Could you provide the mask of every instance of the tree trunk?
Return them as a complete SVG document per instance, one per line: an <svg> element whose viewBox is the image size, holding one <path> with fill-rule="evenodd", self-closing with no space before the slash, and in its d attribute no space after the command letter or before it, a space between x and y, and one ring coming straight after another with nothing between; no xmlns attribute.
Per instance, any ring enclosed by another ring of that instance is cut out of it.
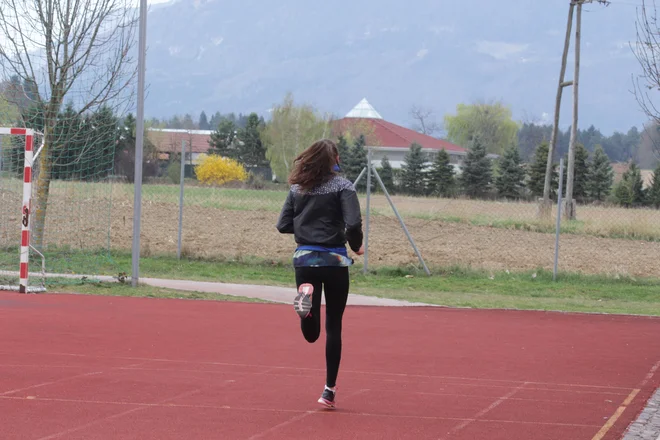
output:
<svg viewBox="0 0 660 440"><path fill-rule="evenodd" d="M552 211L552 201L550 200L552 168L553 168L553 158L557 141L558 128L560 117L560 111L563 88L566 86L564 82L572 27L574 8L574 4L571 2L569 10L564 47L556 98L553 127L550 140L547 161L544 187L543 198L539 207L539 217L542 219L548 219Z"/></svg>
<svg viewBox="0 0 660 440"><path fill-rule="evenodd" d="M45 231L45 226L52 170L52 165L49 151L52 145L53 137L52 130L46 129L44 135L44 144L38 159L39 167L37 181L35 182L36 188L36 198L34 219L32 235L32 242L34 247L41 251L43 247Z"/></svg>

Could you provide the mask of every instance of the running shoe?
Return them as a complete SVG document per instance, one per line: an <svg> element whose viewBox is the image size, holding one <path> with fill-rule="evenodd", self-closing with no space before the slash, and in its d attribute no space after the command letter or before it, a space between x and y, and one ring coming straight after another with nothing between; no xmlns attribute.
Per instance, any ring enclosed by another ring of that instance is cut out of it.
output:
<svg viewBox="0 0 660 440"><path fill-rule="evenodd" d="M298 294L294 300L293 306L295 310L301 318L305 319L311 315L312 301L312 297L314 290L313 286L307 283L299 286L298 290Z"/></svg>
<svg viewBox="0 0 660 440"><path fill-rule="evenodd" d="M320 398L319 398L318 402L327 408L331 409L335 409L335 402L336 388L334 391L326 386Z"/></svg>

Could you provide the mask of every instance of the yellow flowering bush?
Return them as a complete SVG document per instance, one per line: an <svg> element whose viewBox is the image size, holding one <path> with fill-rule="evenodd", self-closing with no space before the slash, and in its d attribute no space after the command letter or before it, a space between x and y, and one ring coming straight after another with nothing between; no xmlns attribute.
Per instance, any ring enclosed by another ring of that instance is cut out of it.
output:
<svg viewBox="0 0 660 440"><path fill-rule="evenodd" d="M235 160L215 155L204 155L200 158L200 162L196 169L197 179L201 182L207 184L223 185L223 184L234 181L239 181L243 182L247 180L248 174L243 166Z"/></svg>

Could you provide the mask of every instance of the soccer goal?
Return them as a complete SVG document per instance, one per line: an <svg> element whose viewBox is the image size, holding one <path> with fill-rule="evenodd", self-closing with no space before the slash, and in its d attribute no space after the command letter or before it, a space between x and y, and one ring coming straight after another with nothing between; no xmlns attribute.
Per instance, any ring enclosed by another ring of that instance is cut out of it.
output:
<svg viewBox="0 0 660 440"><path fill-rule="evenodd" d="M32 206L33 192L33 182L38 174L37 159L43 148L42 136L31 129L0 127L0 290L12 290L24 293L45 291L45 257L31 245L31 230L33 218ZM36 260L40 262L37 272L40 276L30 278L30 263ZM15 252L18 247L19 253Z"/></svg>
<svg viewBox="0 0 660 440"><path fill-rule="evenodd" d="M116 180L113 174L116 148L119 137L116 118L103 109L78 116L69 110L61 112L51 133L43 135L37 130L9 128L0 128L0 290L11 288L23 292L35 292L57 290L60 286L100 281L98 275L117 274L118 263L112 257L110 244L113 239L118 249L130 242L130 221L132 210L132 184L126 183L112 184Z"/></svg>

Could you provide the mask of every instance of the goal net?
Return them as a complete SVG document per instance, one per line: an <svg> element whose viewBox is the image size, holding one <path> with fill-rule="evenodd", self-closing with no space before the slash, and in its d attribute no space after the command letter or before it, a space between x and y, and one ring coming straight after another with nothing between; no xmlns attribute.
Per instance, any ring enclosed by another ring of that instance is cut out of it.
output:
<svg viewBox="0 0 660 440"><path fill-rule="evenodd" d="M0 256L0 290L19 290L24 293L30 291L43 291L45 287L45 269L43 256L30 245L32 216L32 183L36 173L38 177L38 168L35 168L35 159L42 150L40 143L35 156L35 132L30 129L0 127L0 245L2 249ZM41 263L41 274L40 281L36 287L28 285L30 263L34 254L40 255ZM10 270L12 262L15 270Z"/></svg>
<svg viewBox="0 0 660 440"><path fill-rule="evenodd" d="M22 292L39 292L61 284L77 283L113 269L110 250L112 195L111 174L113 167L117 130L116 118L100 113L71 117L64 112L50 137L35 130L0 127L0 290L18 290Z"/></svg>

